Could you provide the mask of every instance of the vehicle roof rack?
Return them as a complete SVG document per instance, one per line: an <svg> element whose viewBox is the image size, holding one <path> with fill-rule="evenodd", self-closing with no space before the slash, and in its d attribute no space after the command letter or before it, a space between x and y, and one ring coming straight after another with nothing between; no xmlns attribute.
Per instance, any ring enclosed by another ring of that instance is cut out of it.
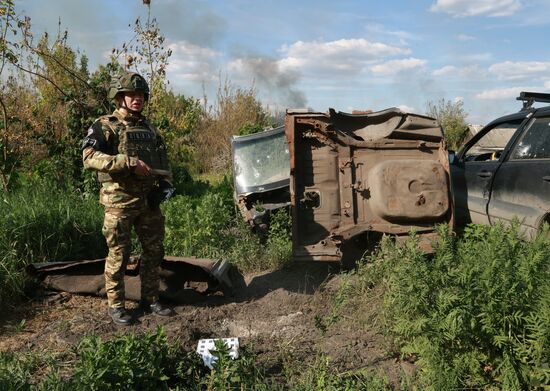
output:
<svg viewBox="0 0 550 391"><path fill-rule="evenodd" d="M516 99L523 101L523 106L521 111L525 111L530 109L535 102L543 102L550 103L550 93L528 92L522 91Z"/></svg>

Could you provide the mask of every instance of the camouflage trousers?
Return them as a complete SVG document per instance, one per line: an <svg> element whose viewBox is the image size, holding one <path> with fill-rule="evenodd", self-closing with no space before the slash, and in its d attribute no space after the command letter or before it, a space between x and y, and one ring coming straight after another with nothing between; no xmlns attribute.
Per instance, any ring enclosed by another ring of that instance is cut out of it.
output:
<svg viewBox="0 0 550 391"><path fill-rule="evenodd" d="M107 243L109 250L105 265L105 285L109 307L123 307L125 303L125 294L124 277L131 250L131 238L132 228L134 228L142 247L142 252L140 259L141 299L150 302L158 301L159 279L159 273L160 263L164 256L164 248L163 243L165 231L164 226L164 218L159 208L152 210L146 206L138 209L105 208L105 216L102 231Z"/></svg>

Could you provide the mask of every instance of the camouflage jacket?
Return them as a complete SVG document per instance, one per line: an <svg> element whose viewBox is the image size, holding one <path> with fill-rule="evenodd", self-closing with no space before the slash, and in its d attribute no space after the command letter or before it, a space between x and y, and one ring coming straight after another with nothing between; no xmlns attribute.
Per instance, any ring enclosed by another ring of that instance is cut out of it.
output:
<svg viewBox="0 0 550 391"><path fill-rule="evenodd" d="M140 208L146 205L147 195L158 182L159 176L139 177L133 172L139 158L119 153L118 148L118 141L122 132L126 131L127 127L137 125L154 131L157 137L162 140L158 131L141 115L136 116L130 115L124 116L119 110L115 110L112 115L103 116L97 119L88 130L87 134L82 143L83 163L85 168L96 171L102 185L100 192L100 203L106 207L123 208ZM171 180L171 176L164 179Z"/></svg>

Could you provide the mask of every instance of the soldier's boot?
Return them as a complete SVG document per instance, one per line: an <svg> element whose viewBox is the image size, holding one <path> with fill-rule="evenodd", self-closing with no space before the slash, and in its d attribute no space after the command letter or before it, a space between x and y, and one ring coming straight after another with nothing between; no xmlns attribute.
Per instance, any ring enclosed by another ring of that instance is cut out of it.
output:
<svg viewBox="0 0 550 391"><path fill-rule="evenodd" d="M128 313L124 307L109 307L108 312L111 318L115 324L124 326L131 325L133 322L132 316Z"/></svg>
<svg viewBox="0 0 550 391"><path fill-rule="evenodd" d="M150 303L147 301L142 301L140 304L141 307L145 312L160 316L170 316L174 315L174 311L170 308L162 305L159 301L156 301L152 303Z"/></svg>

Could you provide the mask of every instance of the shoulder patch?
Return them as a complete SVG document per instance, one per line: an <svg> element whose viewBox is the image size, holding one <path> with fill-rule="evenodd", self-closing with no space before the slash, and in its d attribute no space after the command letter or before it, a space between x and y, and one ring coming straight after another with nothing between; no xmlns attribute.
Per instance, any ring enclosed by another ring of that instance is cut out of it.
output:
<svg viewBox="0 0 550 391"><path fill-rule="evenodd" d="M95 121L105 123L117 121L117 117L116 117L113 115L104 115L100 117Z"/></svg>
<svg viewBox="0 0 550 391"><path fill-rule="evenodd" d="M90 131L93 133L102 133L102 122L101 118L100 118L93 123L88 131L88 135L90 135Z"/></svg>

